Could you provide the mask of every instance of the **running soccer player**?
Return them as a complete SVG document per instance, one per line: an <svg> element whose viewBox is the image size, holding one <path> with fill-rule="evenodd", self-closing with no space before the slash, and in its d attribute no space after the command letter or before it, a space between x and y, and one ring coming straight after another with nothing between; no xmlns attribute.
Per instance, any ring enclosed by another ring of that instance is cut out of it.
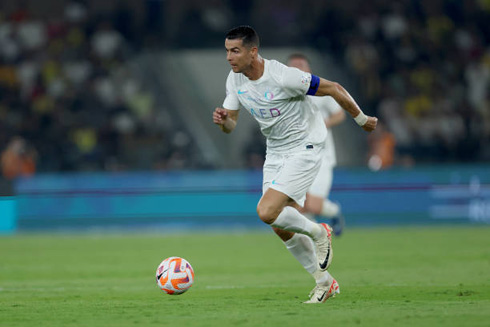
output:
<svg viewBox="0 0 490 327"><path fill-rule="evenodd" d="M338 236L342 233L345 222L339 205L329 200L328 197L331 189L333 176L333 169L336 165L336 156L332 133L329 132L326 139L325 146L325 154L318 174L306 195L306 199L304 207L305 214L310 220L314 220L313 215L326 218L331 218L331 226L335 235ZM328 96L321 97L313 96L310 98L320 111L323 117L325 125L328 129L339 124L345 120L345 112L332 97ZM300 53L296 53L289 56L287 62L288 66L297 68L306 72L311 73L311 69L309 61L307 57Z"/></svg>
<svg viewBox="0 0 490 327"><path fill-rule="evenodd" d="M254 29L249 26L239 26L228 31L225 40L227 60L232 67L226 82L226 96L222 108L216 108L213 113L213 122L218 125L223 132L230 133L236 128L240 108L245 109L257 120L262 132L266 138L267 152L263 170L263 194L257 206L257 212L260 219L271 226L276 234L281 238L290 252L315 279L316 285L310 294L310 299L305 303L320 303L340 292L338 283L327 271L332 260L331 229L327 224L318 224L311 221L298 211L304 204L306 194L319 170L324 153L324 145L327 131L320 113L307 95L332 96L354 119L363 129L370 132L376 128L377 118L367 116L363 113L347 91L339 84L282 64L277 61L264 59L258 54L259 38Z"/></svg>

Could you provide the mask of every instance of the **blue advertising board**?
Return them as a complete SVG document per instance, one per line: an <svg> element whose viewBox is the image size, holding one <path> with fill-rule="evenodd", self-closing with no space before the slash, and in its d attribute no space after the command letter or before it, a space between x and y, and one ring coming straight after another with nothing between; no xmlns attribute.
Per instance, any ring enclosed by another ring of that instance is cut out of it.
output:
<svg viewBox="0 0 490 327"><path fill-rule="evenodd" d="M11 196L0 196L0 234L9 234L15 231L16 227L16 204L15 197Z"/></svg>
<svg viewBox="0 0 490 327"><path fill-rule="evenodd" d="M48 174L18 180L15 185L17 212L16 226L20 230L89 228L107 226L125 227L129 228L159 226L164 228L265 227L256 214L256 205L261 195L261 171L183 171L182 172L106 173ZM336 169L330 198L340 203L348 224L352 226L458 223L490 223L490 168L486 166L472 166L425 167L410 169L397 169L375 172L364 169Z"/></svg>

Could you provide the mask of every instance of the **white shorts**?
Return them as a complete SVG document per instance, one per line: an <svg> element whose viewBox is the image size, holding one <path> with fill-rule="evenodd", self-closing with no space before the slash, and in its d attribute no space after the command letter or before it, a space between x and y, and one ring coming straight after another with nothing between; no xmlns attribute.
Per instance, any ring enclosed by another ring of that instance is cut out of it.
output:
<svg viewBox="0 0 490 327"><path fill-rule="evenodd" d="M332 184L333 172L333 167L329 160L323 160L320 169L308 192L312 195L323 198L324 199L328 198L331 188Z"/></svg>
<svg viewBox="0 0 490 327"><path fill-rule="evenodd" d="M310 188L320 168L324 153L321 145L310 149L305 149L285 154L267 153L263 169L263 195L269 187L285 194L295 201L299 205L303 207L307 192Z"/></svg>

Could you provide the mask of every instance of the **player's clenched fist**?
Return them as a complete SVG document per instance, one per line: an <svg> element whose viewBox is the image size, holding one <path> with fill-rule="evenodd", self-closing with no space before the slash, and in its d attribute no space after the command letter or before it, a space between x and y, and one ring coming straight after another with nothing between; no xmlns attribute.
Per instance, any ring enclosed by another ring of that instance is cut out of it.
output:
<svg viewBox="0 0 490 327"><path fill-rule="evenodd" d="M366 122L362 127L365 131L370 132L376 129L378 119L375 117L367 116L367 118L368 118Z"/></svg>
<svg viewBox="0 0 490 327"><path fill-rule="evenodd" d="M213 113L213 122L218 125L223 125L227 119L228 113L225 109L221 108L216 108L214 112Z"/></svg>
<svg viewBox="0 0 490 327"><path fill-rule="evenodd" d="M213 122L218 125L221 130L226 133L231 133L234 129L236 126L237 121L238 117L238 110L229 110L221 108L216 108L214 112L213 113Z"/></svg>

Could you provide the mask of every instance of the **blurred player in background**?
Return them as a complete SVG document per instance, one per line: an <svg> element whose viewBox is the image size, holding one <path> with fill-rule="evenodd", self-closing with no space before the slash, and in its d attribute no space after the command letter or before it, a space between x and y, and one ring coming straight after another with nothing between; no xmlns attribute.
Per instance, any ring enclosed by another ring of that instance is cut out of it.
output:
<svg viewBox="0 0 490 327"><path fill-rule="evenodd" d="M306 95L331 96L346 110L363 129L370 132L376 128L377 118L366 116L345 89L339 84L275 61L262 58L258 53L259 38L255 30L248 26L239 26L226 33L225 45L228 61L232 68L226 82L226 96L222 108L216 108L213 114L213 122L218 125L223 132L230 133L236 128L240 108L244 108L256 119L267 141L267 152L263 170L263 194L257 206L257 213L261 220L270 225L292 254L315 279L316 285L310 294L310 299L305 303L320 303L340 292L338 283L327 271L332 259L331 228L326 224L318 224L311 221L299 212L304 204L306 194L318 172L324 153L324 147L327 131L320 112Z"/></svg>
<svg viewBox="0 0 490 327"><path fill-rule="evenodd" d="M333 176L333 169L336 165L336 156L334 143L332 133L329 132L326 139L325 146L325 154L319 172L306 196L305 206L304 204L305 216L314 220L313 214L324 218L331 218L331 225L335 235L339 236L342 232L345 224L343 215L342 215L340 206L328 199L332 184ZM331 96L318 97L312 96L311 99L316 106L320 111L323 117L325 125L328 129L339 124L345 120L345 112L335 100ZM296 53L290 55L287 61L288 66L297 68L306 72L311 73L311 69L309 61L307 57L300 53Z"/></svg>
<svg viewBox="0 0 490 327"><path fill-rule="evenodd" d="M0 164L2 173L5 178L11 180L20 177L25 177L33 175L36 170L36 163L37 153L32 146L30 146L26 140L19 136L15 136L8 144L7 146L0 156Z"/></svg>

